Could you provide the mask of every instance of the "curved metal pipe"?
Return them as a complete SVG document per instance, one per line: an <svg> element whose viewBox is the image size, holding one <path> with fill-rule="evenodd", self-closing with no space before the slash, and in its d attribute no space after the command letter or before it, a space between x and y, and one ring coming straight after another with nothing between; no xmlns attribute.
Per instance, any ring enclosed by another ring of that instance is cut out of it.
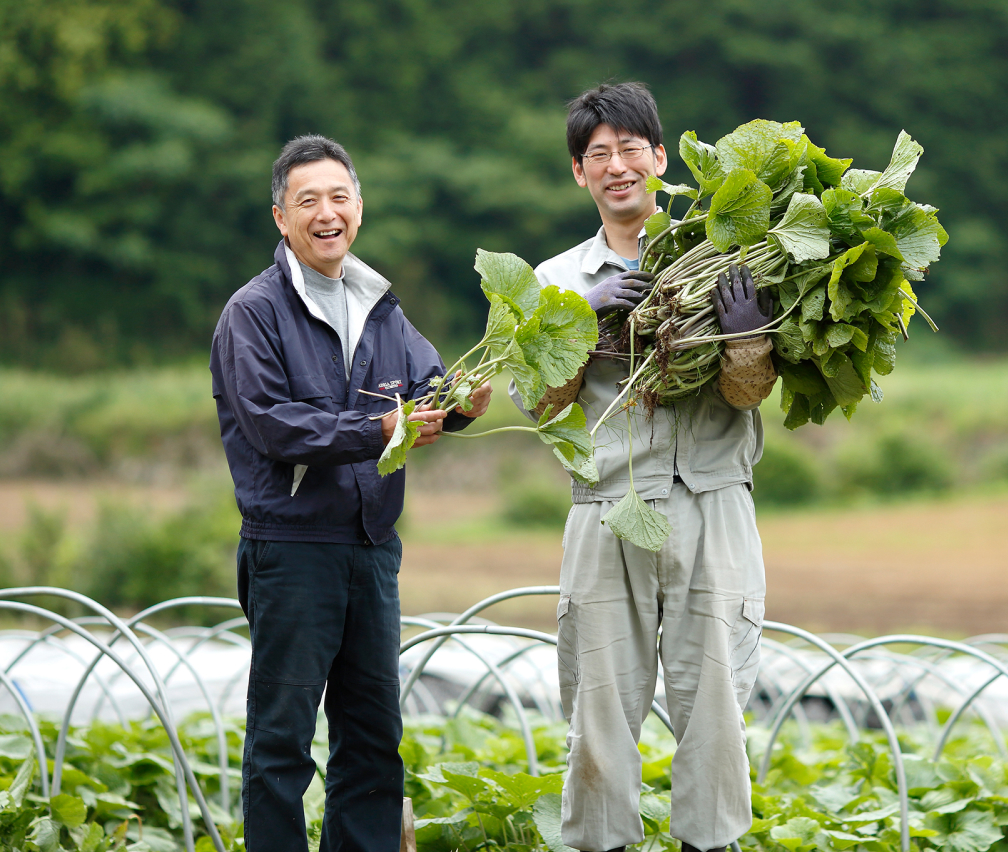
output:
<svg viewBox="0 0 1008 852"><path fill-rule="evenodd" d="M39 769L41 793L43 798L49 798L49 789L46 753L40 730L35 720L30 707L20 691L5 671L0 671L0 683L8 689L22 713L29 728L36 750Z"/></svg>
<svg viewBox="0 0 1008 852"><path fill-rule="evenodd" d="M449 625L430 630L413 637L400 645L400 655L414 646L428 640L434 638L451 636L456 633L500 635L515 636L532 639L556 646L558 637L545 633L525 628L502 627L495 625L460 625ZM656 700L652 701L652 709L667 728L674 736L674 730L668 715Z"/></svg>
<svg viewBox="0 0 1008 852"><path fill-rule="evenodd" d="M531 587L522 587L493 595L479 602L468 609L453 620L450 625L463 625L476 614L493 605L502 601L524 596L528 596L560 594L560 586L535 586ZM407 699L419 674L415 675L412 672L402 686L400 698L400 707L404 706ZM447 633L444 638L433 644L418 664L421 671L433 655L447 640Z"/></svg>
<svg viewBox="0 0 1008 852"><path fill-rule="evenodd" d="M83 668L89 664L83 658L55 636L64 629L59 625L52 625L43 631L32 633L26 633L19 637L31 640L7 665L4 671L8 673L32 651L41 644L55 648L69 656L80 664ZM125 726L125 717L118 703L113 696L105 679L97 675L95 677L103 693L107 696L119 722ZM74 619L76 623L81 624L85 623L91 619Z"/></svg>
<svg viewBox="0 0 1008 852"><path fill-rule="evenodd" d="M890 720L876 693L850 663L845 654L852 652L850 647L842 654L825 642L809 632L793 626L771 621L764 621L763 629L801 637L830 656L832 661L818 671L811 674L794 690L779 712L768 740L757 778L759 782L763 782L770 765L774 743L782 725L792 707L815 681L821 677L835 665L840 665L863 691L877 714L886 734L892 753L900 804L901 822L901 852L910 852L908 789L904 766L897 736Z"/></svg>
<svg viewBox="0 0 1008 852"><path fill-rule="evenodd" d="M99 656L106 656L125 672L138 688L159 719L169 739L175 761L175 766L181 769L199 807L204 820L206 830L218 852L227 852L214 822L208 806L178 738L176 730L167 710L161 707L158 700L118 654L108 645L102 642L80 626L58 614L33 605L10 600L1 602L4 608L23 612L63 624L65 628L77 634L94 646L99 652ZM184 808L189 808L187 799Z"/></svg>
<svg viewBox="0 0 1008 852"><path fill-rule="evenodd" d="M142 622L138 622L134 625L135 629L146 633L163 644L179 657L179 663L185 665L196 682L207 703L215 729L218 747L218 759L219 781L221 789L221 806L225 813L230 813L229 764L226 735L222 720L209 694L204 681L190 661L187 653L178 648L161 632ZM166 686L171 673L164 678Z"/></svg>
<svg viewBox="0 0 1008 852"><path fill-rule="evenodd" d="M489 671L479 677L474 683L469 686L463 694L459 697L456 708L452 715L452 718L457 718L462 709L476 693L489 676ZM518 649L511 653L497 664L499 668L503 671L504 667L538 646L533 644L529 644ZM541 712L543 708L537 703ZM415 684L414 689L418 688Z"/></svg>
<svg viewBox="0 0 1008 852"><path fill-rule="evenodd" d="M830 684L824 682L823 686L844 724L850 739L855 742L860 741L860 734L847 703ZM761 644L786 657L808 673L812 671L811 666L799 656L791 646L768 637L763 636L761 640ZM772 705L767 714L773 713ZM785 694L781 689L781 695ZM805 721L807 726L807 717Z"/></svg>
<svg viewBox="0 0 1008 852"><path fill-rule="evenodd" d="M526 750L529 774L533 776L538 776L537 753L530 725L526 714L519 698L498 667L480 653L456 636L451 635L452 639L462 647L482 662L498 681L515 711L522 734ZM440 629L440 625L426 620L408 616L402 618L402 623L429 627L433 625L435 629Z"/></svg>
<svg viewBox="0 0 1008 852"><path fill-rule="evenodd" d="M943 649L949 652L958 652L968 656L972 656L985 662L996 670L996 675L990 679L990 683L1002 675L1008 676L1008 666L991 655L965 643L933 637L919 636L904 634L897 634L864 641L860 645L849 648L844 652L844 656L853 656L861 651L874 647L890 644L914 644ZM943 743L952 729L946 724L947 730L944 734ZM960 713L954 717L958 719L962 714ZM985 683L983 689L990 684Z"/></svg>

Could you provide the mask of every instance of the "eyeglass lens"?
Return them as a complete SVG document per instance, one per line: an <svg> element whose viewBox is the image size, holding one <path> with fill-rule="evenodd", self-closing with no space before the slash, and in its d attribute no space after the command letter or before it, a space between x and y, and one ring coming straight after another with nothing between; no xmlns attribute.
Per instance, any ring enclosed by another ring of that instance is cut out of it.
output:
<svg viewBox="0 0 1008 852"><path fill-rule="evenodd" d="M636 159L642 156L646 149L642 147L629 147L624 149L620 149L618 152L622 160L626 161ZM600 164L610 160L614 152L592 152L594 153L584 155L583 159L594 164Z"/></svg>

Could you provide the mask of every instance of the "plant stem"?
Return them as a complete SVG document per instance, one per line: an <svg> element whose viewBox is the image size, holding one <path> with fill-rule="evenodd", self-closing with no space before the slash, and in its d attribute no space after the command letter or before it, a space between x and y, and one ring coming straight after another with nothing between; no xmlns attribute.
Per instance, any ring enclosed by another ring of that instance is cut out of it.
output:
<svg viewBox="0 0 1008 852"><path fill-rule="evenodd" d="M519 431L536 433L539 431L536 427L514 426L503 426L477 433L455 432L443 432L439 434L460 438L466 438L471 439L504 432Z"/></svg>
<svg viewBox="0 0 1008 852"><path fill-rule="evenodd" d="M615 410L623 397L644 370L651 362L655 358L656 351L653 349L636 373L632 373L624 388L610 404L598 421L590 434L593 440L598 430L605 421L608 416Z"/></svg>
<svg viewBox="0 0 1008 852"><path fill-rule="evenodd" d="M937 326L927 313L920 307L916 300L909 295L906 291L899 287L899 293L908 301L912 304L916 311L922 315L934 332L938 332L939 328Z"/></svg>

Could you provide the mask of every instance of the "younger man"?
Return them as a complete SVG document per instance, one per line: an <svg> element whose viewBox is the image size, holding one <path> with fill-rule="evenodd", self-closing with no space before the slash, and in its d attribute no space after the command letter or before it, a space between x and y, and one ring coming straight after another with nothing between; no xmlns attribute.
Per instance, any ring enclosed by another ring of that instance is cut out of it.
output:
<svg viewBox="0 0 1008 852"><path fill-rule="evenodd" d="M659 654L663 665L668 706L679 746L671 768L671 834L682 841L684 852L722 849L751 826L750 789L742 713L756 678L766 582L751 497L752 467L762 453L762 430L757 407L776 379L765 334L728 344L720 379L696 397L648 416L639 408L631 411L628 436L626 418L620 414L598 432L596 457L600 480L594 488L573 482L573 506L566 526L558 611L559 667L562 702L568 720L569 772L563 789L562 842L584 852L605 852L644 840L638 810L642 766L637 741L654 696ZM629 83L588 90L571 104L566 128L575 181L593 196L603 224L595 236L537 267L539 282L584 294L599 316L636 305L648 290L649 275L637 271L645 221L656 209L655 198L645 190L647 176L664 174L667 162L656 104L644 85ZM672 523L672 535L657 555L617 539L600 520L629 489L629 447L632 434L634 488ZM584 407L591 429L629 376L627 362L599 357L565 390ZM743 266L723 282L717 306L725 332L750 332L770 319L758 307L749 271Z"/></svg>

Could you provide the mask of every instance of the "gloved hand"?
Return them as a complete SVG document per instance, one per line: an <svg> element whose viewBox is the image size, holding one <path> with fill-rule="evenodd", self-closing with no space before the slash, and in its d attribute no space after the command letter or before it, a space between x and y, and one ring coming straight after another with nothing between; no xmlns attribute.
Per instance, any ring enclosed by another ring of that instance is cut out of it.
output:
<svg viewBox="0 0 1008 852"><path fill-rule="evenodd" d="M605 279L588 291L584 296L599 318L618 310L631 310L644 299L650 290L654 274L642 271L627 271Z"/></svg>
<svg viewBox="0 0 1008 852"><path fill-rule="evenodd" d="M768 323L772 319L773 311L772 298L769 291L764 289L757 294L750 270L746 265L739 266L730 264L727 276L723 271L718 277L717 285L711 292L711 300L717 313L722 332L726 334L735 334L752 331Z"/></svg>

